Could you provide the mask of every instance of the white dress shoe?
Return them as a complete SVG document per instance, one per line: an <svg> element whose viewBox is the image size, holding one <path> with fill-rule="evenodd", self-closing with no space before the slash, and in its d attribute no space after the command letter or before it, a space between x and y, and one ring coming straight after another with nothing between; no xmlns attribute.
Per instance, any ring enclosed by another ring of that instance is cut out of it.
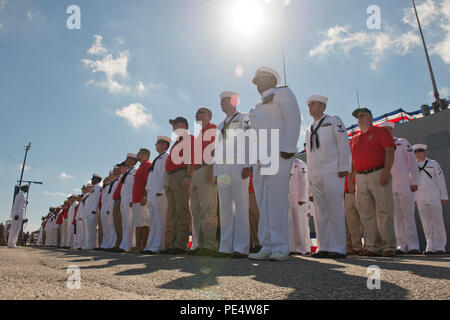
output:
<svg viewBox="0 0 450 320"><path fill-rule="evenodd" d="M285 253L280 251L274 251L269 258L272 260L279 261L286 261L289 257L289 253Z"/></svg>
<svg viewBox="0 0 450 320"><path fill-rule="evenodd" d="M255 260L269 260L271 256L271 252L265 251L260 250L258 253L251 254L247 257L250 259Z"/></svg>

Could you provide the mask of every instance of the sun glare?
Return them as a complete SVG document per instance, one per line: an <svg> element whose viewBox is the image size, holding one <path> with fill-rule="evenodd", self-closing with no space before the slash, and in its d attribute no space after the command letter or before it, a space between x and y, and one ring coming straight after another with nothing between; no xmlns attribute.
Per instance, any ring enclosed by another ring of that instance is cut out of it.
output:
<svg viewBox="0 0 450 320"><path fill-rule="evenodd" d="M231 10L231 22L236 31L242 34L246 35L250 35L254 33L261 27L263 20L263 12L261 6L260 1L250 0L240 0Z"/></svg>

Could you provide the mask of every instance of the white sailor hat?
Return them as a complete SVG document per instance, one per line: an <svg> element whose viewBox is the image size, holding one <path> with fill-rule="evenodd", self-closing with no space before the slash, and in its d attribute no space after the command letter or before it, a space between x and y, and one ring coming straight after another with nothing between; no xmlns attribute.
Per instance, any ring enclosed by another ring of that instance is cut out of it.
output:
<svg viewBox="0 0 450 320"><path fill-rule="evenodd" d="M412 147L414 151L418 150L422 150L421 149L426 151L428 147L427 145L423 144L416 144L412 146Z"/></svg>
<svg viewBox="0 0 450 320"><path fill-rule="evenodd" d="M130 158L137 159L137 155L133 153L128 153L127 156L127 158Z"/></svg>
<svg viewBox="0 0 450 320"><path fill-rule="evenodd" d="M119 165L115 164L117 165L114 165L113 169L117 169L120 168Z"/></svg>
<svg viewBox="0 0 450 320"><path fill-rule="evenodd" d="M92 177L95 178L104 179L99 175L94 173Z"/></svg>
<svg viewBox="0 0 450 320"><path fill-rule="evenodd" d="M396 125L392 122L387 121L385 122L384 122L378 125L380 127L385 127L394 128L395 126Z"/></svg>
<svg viewBox="0 0 450 320"><path fill-rule="evenodd" d="M256 83L255 81L258 77L269 74L275 77L277 82L276 85L278 87L281 81L280 75L273 69L269 67L261 67L256 71L255 76L252 81L255 85Z"/></svg>
<svg viewBox="0 0 450 320"><path fill-rule="evenodd" d="M169 143L169 144L171 143L171 139L169 137L165 136L157 136L157 141L165 141Z"/></svg>
<svg viewBox="0 0 450 320"><path fill-rule="evenodd" d="M328 98L324 96L320 95L311 95L306 101L307 106L311 101L317 101L322 103L326 105L328 101Z"/></svg>
<svg viewBox="0 0 450 320"><path fill-rule="evenodd" d="M225 91L221 93L220 96L221 99L226 98L232 98L239 99L240 95L238 93L231 91Z"/></svg>

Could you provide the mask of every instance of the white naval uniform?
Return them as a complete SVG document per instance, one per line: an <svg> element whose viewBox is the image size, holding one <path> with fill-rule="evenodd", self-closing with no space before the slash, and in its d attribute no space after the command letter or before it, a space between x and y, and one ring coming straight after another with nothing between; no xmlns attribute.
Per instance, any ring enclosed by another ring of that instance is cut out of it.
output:
<svg viewBox="0 0 450 320"><path fill-rule="evenodd" d="M51 219L52 215L49 215L47 219L47 222L44 229L46 233L46 236L45 243L42 245L46 246L50 246L51 238L51 231L50 233L51 226L50 228L51 223Z"/></svg>
<svg viewBox="0 0 450 320"><path fill-rule="evenodd" d="M8 242L8 248L17 248L16 244L20 230L21 230L22 222L24 218L26 206L26 197L25 192L19 191L15 198L13 208L11 215L12 222L9 233ZM15 216L19 216L17 220L14 219Z"/></svg>
<svg viewBox="0 0 450 320"><path fill-rule="evenodd" d="M85 228L84 243L83 249L87 250L91 250L97 247L97 212L99 205L99 201L101 193L101 187L99 184L95 184L88 197L86 200L83 211Z"/></svg>
<svg viewBox="0 0 450 320"><path fill-rule="evenodd" d="M40 246L42 245L42 237L44 228L43 227L43 223L42 223L40 228L39 230L39 234L37 240L37 245Z"/></svg>
<svg viewBox="0 0 450 320"><path fill-rule="evenodd" d="M350 146L345 125L339 117L324 114L322 118L314 122L312 127L315 131L321 119L325 118L317 132L319 143L319 148L316 144L316 136L313 134L313 146L311 146L311 126L307 131L305 136L306 144L307 167L309 183L309 195L313 197L314 209L314 220L316 231L318 246L318 251L333 252L341 254L346 254L346 238L344 202L345 178L338 178L338 172L350 172L351 154Z"/></svg>
<svg viewBox="0 0 450 320"><path fill-rule="evenodd" d="M74 244L74 229L73 220L75 212L76 207L78 204L77 200L76 202L75 200L70 207L69 207L67 224L67 236L65 244L66 247L72 247Z"/></svg>
<svg viewBox="0 0 450 320"><path fill-rule="evenodd" d="M103 233L103 238L101 248L109 249L114 247L117 239L117 237L114 226L114 222L113 211L114 201L113 196L116 189L119 183L119 178L117 178L109 184L103 188L102 199L101 219L102 223Z"/></svg>
<svg viewBox="0 0 450 320"><path fill-rule="evenodd" d="M278 171L271 175L266 171L268 166L258 153L258 163L253 166L253 183L260 216L258 231L258 237L262 247L261 254L280 252L285 255L289 255L289 225L288 221L289 199L289 176L294 158L287 160L280 157L279 152L296 153L298 140L300 132L301 117L299 107L294 94L288 87L269 89L262 93L262 100L249 112L250 123L259 135L264 129L268 130L267 134L268 140L258 139L258 149L268 150L267 154L272 154L272 149L279 153L274 155L279 164ZM271 128L279 131L279 138L276 142L279 150L271 143L272 133ZM273 93L273 100L266 103L270 98Z"/></svg>
<svg viewBox="0 0 450 320"><path fill-rule="evenodd" d="M150 232L145 250L147 251L158 252L165 249L165 233L168 210L168 203L165 191L165 186L167 178L167 173L165 169L166 162L169 154L167 152L163 152L152 162L153 171L149 172L145 190L146 190L148 196L147 205L150 215ZM161 194L158 197L157 194Z"/></svg>
<svg viewBox="0 0 450 320"><path fill-rule="evenodd" d="M426 239L427 243L426 251L428 252L445 251L446 242L447 242L446 232L443 219L443 210L441 200L448 200L448 195L444 175L440 166L437 161L426 158L425 161L417 162L418 167L424 167L425 163L429 161L424 169L431 175L431 179L424 170L419 172L419 180L418 191L414 193L414 198L417 203L418 208Z"/></svg>
<svg viewBox="0 0 450 320"><path fill-rule="evenodd" d="M249 196L248 192L249 184L249 178L242 179L242 171L245 167L249 167L245 158L248 148L238 148L237 139L233 135L234 130L242 129L242 133L249 128L249 119L248 114L237 111L230 117L228 117L217 126L217 131L222 131L226 125L225 137L219 134L215 141L215 150L216 156L221 156L220 163L214 164L214 175L217 179L220 213L220 241L219 252L231 254L237 252L245 255L249 255L250 239L249 210ZM227 149L227 144L231 146Z"/></svg>
<svg viewBox="0 0 450 320"><path fill-rule="evenodd" d="M88 197L89 197L89 193L88 193L84 195L83 196L77 212L76 223L76 234L74 247L77 249L81 248L84 244L85 235L86 231L85 230L84 215L84 211L85 203Z"/></svg>
<svg viewBox="0 0 450 320"><path fill-rule="evenodd" d="M134 227L132 221L132 207L130 207L130 203L132 203L132 193L134 181L135 174L137 170L136 167L133 167L128 170L127 175L121 189L121 200L120 207L122 218L122 241L120 245L120 249L127 251L133 247Z"/></svg>
<svg viewBox="0 0 450 320"><path fill-rule="evenodd" d="M309 205L307 187L308 189L308 181L306 168L306 164L300 159L295 159L290 175L290 191L289 195L290 199L289 216L289 221L290 229L289 227L290 239L290 252L295 252L303 254L310 252L311 246L309 219L307 216ZM298 202L304 202L304 205L299 205Z"/></svg>
<svg viewBox="0 0 450 320"><path fill-rule="evenodd" d="M392 179L392 183L394 206L394 222L396 237L397 249L405 253L411 250L419 250L419 243L414 213L415 212L414 203L414 196L409 186L418 184L418 170L416 160L411 145L406 139L400 138L393 138L396 145L394 163L391 171Z"/></svg>

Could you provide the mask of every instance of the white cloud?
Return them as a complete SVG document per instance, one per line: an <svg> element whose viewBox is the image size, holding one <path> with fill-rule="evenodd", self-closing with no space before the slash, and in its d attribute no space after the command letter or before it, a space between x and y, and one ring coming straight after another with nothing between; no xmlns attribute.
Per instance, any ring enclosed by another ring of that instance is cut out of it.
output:
<svg viewBox="0 0 450 320"><path fill-rule="evenodd" d="M91 72L95 73L96 72L101 72L105 73L105 74L108 79L112 79L116 75L127 76L127 71L129 51L127 50L119 53L119 57L115 58L111 54L107 54L103 59L99 60L95 60L95 61L87 59L81 60L85 65L85 67L91 69Z"/></svg>
<svg viewBox="0 0 450 320"><path fill-rule="evenodd" d="M439 94L441 99L448 99L446 98L450 97L450 88L448 87L444 87L439 89L438 88ZM434 93L432 89L429 93L429 97L433 99L434 102Z"/></svg>
<svg viewBox="0 0 450 320"><path fill-rule="evenodd" d="M62 180L75 179L75 177L68 174L64 172L62 172L59 176L59 178L64 179Z"/></svg>
<svg viewBox="0 0 450 320"><path fill-rule="evenodd" d="M414 32L402 33L397 32L393 27L385 27L385 31L377 32L351 32L349 26L336 26L320 33L326 38L318 45L309 51L309 57L321 56L325 56L341 52L348 56L351 50L358 48L362 50L364 54L371 58L370 69L376 70L379 63L389 55L394 54L405 55L414 47L420 45L420 39Z"/></svg>
<svg viewBox="0 0 450 320"><path fill-rule="evenodd" d="M66 197L70 194L66 194L61 192L52 192L44 191L43 194L55 197Z"/></svg>
<svg viewBox="0 0 450 320"><path fill-rule="evenodd" d="M117 109L115 113L118 116L125 119L132 127L136 128L140 128L141 126L148 125L152 119L152 113L146 113L146 108L142 104L138 103L133 103L128 106L126 106L121 109Z"/></svg>
<svg viewBox="0 0 450 320"><path fill-rule="evenodd" d="M33 12L29 11L27 13L27 18L30 20L32 20L33 16L32 17L32 13Z"/></svg>
<svg viewBox="0 0 450 320"><path fill-rule="evenodd" d="M7 0L0 0L0 10L2 10L5 6L7 2Z"/></svg>
<svg viewBox="0 0 450 320"><path fill-rule="evenodd" d="M143 83L141 82L143 81L139 81L137 88L139 94L142 94L146 92L147 90Z"/></svg>
<svg viewBox="0 0 450 320"><path fill-rule="evenodd" d="M404 9L404 13L402 21L406 27L412 30L401 31L397 26L390 27L385 25L383 30L379 31L372 31L350 32L350 26L336 26L320 33L325 39L319 44L310 50L309 55L311 57L321 56L324 57L338 53L342 53L347 57L352 49L359 48L366 55L371 58L370 69L376 70L380 62L392 55L404 55L410 52L414 47L421 47L422 44L419 36L417 22L413 8L410 6ZM425 1L417 5L418 14L424 31L428 46L431 55L439 55L446 64L450 65L450 1L425 0Z"/></svg>
<svg viewBox="0 0 450 320"><path fill-rule="evenodd" d="M91 55L102 55L107 53L106 47L105 49L102 44L103 37L100 35L94 35L95 41L95 42L92 46L92 47L87 50L87 53Z"/></svg>
<svg viewBox="0 0 450 320"><path fill-rule="evenodd" d="M26 165L25 166L24 171L27 171L31 169L31 167ZM19 170L23 170L22 169L23 164L19 164L18 167Z"/></svg>

